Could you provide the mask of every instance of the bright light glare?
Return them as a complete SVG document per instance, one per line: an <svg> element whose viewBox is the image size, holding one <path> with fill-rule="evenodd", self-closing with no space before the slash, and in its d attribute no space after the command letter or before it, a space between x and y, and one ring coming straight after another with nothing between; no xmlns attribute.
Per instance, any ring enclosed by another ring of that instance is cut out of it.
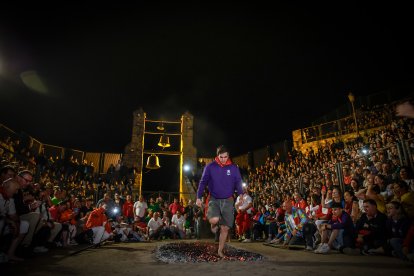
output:
<svg viewBox="0 0 414 276"><path fill-rule="evenodd" d="M191 168L190 165L186 164L183 166L183 170L186 172L189 172Z"/></svg>
<svg viewBox="0 0 414 276"><path fill-rule="evenodd" d="M30 89L39 93L43 94L47 94L48 90L44 82L40 76L36 71L32 70L33 71L26 71L20 74L21 79L24 84Z"/></svg>

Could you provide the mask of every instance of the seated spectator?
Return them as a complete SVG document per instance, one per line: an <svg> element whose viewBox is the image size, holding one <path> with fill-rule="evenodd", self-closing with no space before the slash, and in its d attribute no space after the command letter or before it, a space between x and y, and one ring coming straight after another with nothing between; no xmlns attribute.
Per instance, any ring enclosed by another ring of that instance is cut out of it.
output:
<svg viewBox="0 0 414 276"><path fill-rule="evenodd" d="M266 240L267 238L267 233L265 228L266 222L267 212L265 207L263 206L259 206L259 211L254 215L252 219L253 223L253 236L254 240L258 241L262 241L264 235Z"/></svg>
<svg viewBox="0 0 414 276"><path fill-rule="evenodd" d="M336 249L338 250L344 247L353 247L354 237L354 225L352 219L348 213L344 211L341 202L333 202L331 206L333 215L332 219L327 223L321 224L320 229L322 240L320 246L313 252L320 254L324 254L328 253L332 249Z"/></svg>
<svg viewBox="0 0 414 276"><path fill-rule="evenodd" d="M407 166L403 166L400 168L399 175L399 179L400 179L406 182L409 188L409 191L414 192L414 174L411 168Z"/></svg>
<svg viewBox="0 0 414 276"><path fill-rule="evenodd" d="M274 238L270 241L270 243L279 244L283 243L286 232L286 225L284 219L285 221L285 213L283 209L282 208L278 208L278 209L276 212L276 234ZM274 230L269 230L269 234L270 233ZM270 229L272 229L271 226ZM278 211L281 210L283 211Z"/></svg>
<svg viewBox="0 0 414 276"><path fill-rule="evenodd" d="M7 255L4 261L23 261L23 259L18 257L15 255L17 247L28 231L29 227L29 223L26 221L20 219L16 212L16 209L14 203L13 196L19 188L19 183L11 178L4 181L0 187L0 238L1 244L5 245L6 243L11 242L7 249L6 247ZM4 248L0 248L1 251Z"/></svg>
<svg viewBox="0 0 414 276"><path fill-rule="evenodd" d="M62 238L63 246L65 247L69 245L77 245L76 240L75 242L76 230L76 222L75 217L76 215L70 206L70 202L68 201L64 201L60 209L60 214L59 221L62 225Z"/></svg>
<svg viewBox="0 0 414 276"><path fill-rule="evenodd" d="M269 204L268 209L266 220L265 230L267 234L265 235L268 237L266 242L270 242L269 243L276 237L277 233L277 222L276 211L273 205L271 204Z"/></svg>
<svg viewBox="0 0 414 276"><path fill-rule="evenodd" d="M367 190L365 195L365 199L372 199L376 201L378 211L382 213L385 213L386 210L385 205L385 200L383 196L381 194L381 190L380 186L374 183L369 182L367 185ZM374 177L374 178L375 179L377 176Z"/></svg>
<svg viewBox="0 0 414 276"><path fill-rule="evenodd" d="M121 220L118 224L114 226L114 231L113 229L114 237L114 241L118 240L124 242L141 242L146 240L145 236L140 232L135 231L133 230L131 225ZM118 218L121 219L121 217Z"/></svg>
<svg viewBox="0 0 414 276"><path fill-rule="evenodd" d="M345 191L344 196L345 205L344 210L346 212L350 215L354 224L355 224L357 220L360 216L360 212L358 203L358 199L354 196L354 192L351 190L347 190L349 191Z"/></svg>
<svg viewBox="0 0 414 276"><path fill-rule="evenodd" d="M305 210L307 206L307 202L302 196L299 192L295 192L294 195L294 199L295 203L294 206L295 208L299 208L303 210Z"/></svg>
<svg viewBox="0 0 414 276"><path fill-rule="evenodd" d="M343 198L342 197L340 189L336 186L335 185L332 189L332 200L330 204L329 205L330 208L333 208L331 207L333 203L340 203L342 206L342 210L345 206L345 203Z"/></svg>
<svg viewBox="0 0 414 276"><path fill-rule="evenodd" d="M311 218L310 219L315 225L317 229L316 233L315 231L315 236L314 247L319 244L320 244L321 240L320 231L320 225L323 223L327 223L332 217L332 209L327 207L323 207L318 196L314 195L312 196L313 208L313 214ZM309 230L314 230L310 228L309 228ZM309 247L308 250L310 249Z"/></svg>
<svg viewBox="0 0 414 276"><path fill-rule="evenodd" d="M154 213L151 209L148 209L148 211L147 216L144 218L144 222L148 224L148 223L151 219L153 217Z"/></svg>
<svg viewBox="0 0 414 276"><path fill-rule="evenodd" d="M48 190L46 189L41 191L39 198L42 202L36 210L41 216L41 220L40 221L33 240L33 253L43 253L48 251L48 248L45 246L49 243L52 243L57 236L60 232L63 226L58 222L54 221L50 212L49 209L50 200L48 200Z"/></svg>
<svg viewBox="0 0 414 276"><path fill-rule="evenodd" d="M159 213L157 212L155 212L153 216L149 221L147 227L148 227L149 239L156 239L160 240L163 235L164 235L163 226L164 226L163 223L162 219L159 217Z"/></svg>
<svg viewBox="0 0 414 276"><path fill-rule="evenodd" d="M185 223L184 221L184 226L185 238L191 238L193 232L192 229L193 227L191 225L191 221L189 217L188 213L184 213L183 218L184 216Z"/></svg>
<svg viewBox="0 0 414 276"><path fill-rule="evenodd" d="M181 215L181 211L177 210L175 214L172 216L170 229L174 239L175 238L177 237L177 234L179 238L182 239L185 237L185 231L184 226L185 220L184 216Z"/></svg>
<svg viewBox="0 0 414 276"><path fill-rule="evenodd" d="M324 185L321 191L321 203L323 208L330 208L330 205L332 201L332 190L331 188L327 188Z"/></svg>
<svg viewBox="0 0 414 276"><path fill-rule="evenodd" d="M105 215L107 207L106 203L102 203L100 207L93 210L89 216L85 226L86 226L86 229L91 229L93 232L93 244L97 245L98 244L108 239L112 236L112 231L106 215Z"/></svg>
<svg viewBox="0 0 414 276"><path fill-rule="evenodd" d="M342 251L347 254L357 254L384 253L384 247L386 244L386 222L387 218L385 214L382 213L377 210L377 206L375 200L371 199L366 199L363 203L365 213L361 215L356 224L356 233L357 237L355 242L356 250L350 248L346 248Z"/></svg>
<svg viewBox="0 0 414 276"><path fill-rule="evenodd" d="M20 219L29 222L29 229L27 233L21 243L22 247L29 248L32 242L33 236L36 230L36 228L40 219L40 214L34 212L39 206L41 202L35 199L32 186L33 176L32 171L24 170L19 172L16 178L19 184L19 188L16 194L13 196L17 214L19 215Z"/></svg>
<svg viewBox="0 0 414 276"><path fill-rule="evenodd" d="M404 216L402 208L400 202L392 201L386 205L388 218L386 223L387 231L387 241L388 239L387 248L387 253L395 256L401 259L406 260L406 256L404 255L402 250L403 246L403 242L407 235L410 225L410 221Z"/></svg>
<svg viewBox="0 0 414 276"><path fill-rule="evenodd" d="M285 215L286 233L284 237L284 241L283 246L294 245L302 245L313 246L312 235L311 233L305 233L307 234L306 238L302 229L304 225L308 220L303 210L294 208L292 204L291 200L286 200L284 203Z"/></svg>
<svg viewBox="0 0 414 276"><path fill-rule="evenodd" d="M403 207L403 212L406 214L409 219L413 220L414 218L414 192L409 191L408 185L405 181L401 180L397 181L394 187L394 192L396 197L401 203L402 209Z"/></svg>

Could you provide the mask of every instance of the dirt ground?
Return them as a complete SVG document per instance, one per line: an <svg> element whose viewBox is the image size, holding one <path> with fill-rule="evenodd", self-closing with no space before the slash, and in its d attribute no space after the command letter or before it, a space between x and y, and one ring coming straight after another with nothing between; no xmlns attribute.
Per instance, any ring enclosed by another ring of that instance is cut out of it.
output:
<svg viewBox="0 0 414 276"><path fill-rule="evenodd" d="M229 245L234 247L263 255L264 259L260 261L249 262L229 261L222 260L212 263L176 263L170 264L161 262L156 259L154 252L157 247L166 243L175 241L164 241L160 242L136 243L108 243L99 248L85 250L75 255L70 254L81 247L80 245L74 248L66 249L54 249L49 253L33 257L19 264L9 264L0 266L0 275L143 275L147 276L156 275L172 275L176 276L187 275L281 275L348 275L386 275L390 276L399 275L414 275L414 265L394 258L381 256L349 256L337 253L332 253L325 255L320 255L299 250L293 250L283 249L266 246L261 243L240 243L233 240ZM193 240L187 240L184 242L196 242ZM203 242L212 242L212 240L203 240Z"/></svg>

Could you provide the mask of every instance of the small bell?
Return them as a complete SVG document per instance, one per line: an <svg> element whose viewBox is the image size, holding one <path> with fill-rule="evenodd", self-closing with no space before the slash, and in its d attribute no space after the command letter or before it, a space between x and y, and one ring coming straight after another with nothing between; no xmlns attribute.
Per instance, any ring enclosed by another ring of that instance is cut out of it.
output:
<svg viewBox="0 0 414 276"><path fill-rule="evenodd" d="M169 147L171 146L169 141L169 137L165 135L162 135L160 138L159 143L158 141L158 146L163 147L161 148Z"/></svg>

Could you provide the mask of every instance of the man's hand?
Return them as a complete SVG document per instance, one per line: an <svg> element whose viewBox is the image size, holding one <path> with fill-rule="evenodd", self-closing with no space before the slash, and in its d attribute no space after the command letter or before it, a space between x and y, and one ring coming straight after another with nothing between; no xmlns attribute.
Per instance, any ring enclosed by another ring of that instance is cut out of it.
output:
<svg viewBox="0 0 414 276"><path fill-rule="evenodd" d="M201 199L197 198L196 203L197 206L202 207L202 203Z"/></svg>

